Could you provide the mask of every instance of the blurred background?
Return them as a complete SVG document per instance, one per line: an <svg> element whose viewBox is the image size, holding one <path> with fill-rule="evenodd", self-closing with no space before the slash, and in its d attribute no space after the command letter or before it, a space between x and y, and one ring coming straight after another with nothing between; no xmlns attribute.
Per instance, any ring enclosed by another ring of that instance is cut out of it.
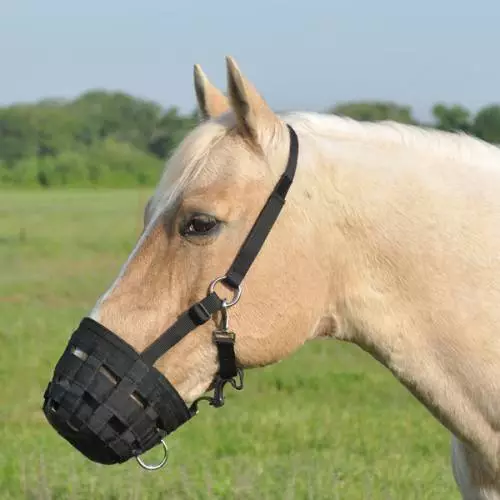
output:
<svg viewBox="0 0 500 500"><path fill-rule="evenodd" d="M172 454L169 466L156 474L146 473L133 463L108 468L90 463L55 434L45 421L40 410L44 390L70 333L114 278L141 229L143 208L170 154L197 122L192 76L193 64L200 63L211 80L225 91L225 55L231 55L276 111L296 110L335 113L363 120L393 120L451 131L462 131L500 145L500 67L498 63L500 4L496 1L459 2L448 0L407 3L394 0L333 2L327 0L228 2L97 0L82 2L20 0L0 3L1 74L0 79L0 499L63 499L70 498L135 499L276 498L393 499L458 498L451 476L448 433L382 368L357 348L329 342L312 343L279 365L248 373L245 392L228 394L228 404L221 410L203 408L199 416L169 439Z"/></svg>

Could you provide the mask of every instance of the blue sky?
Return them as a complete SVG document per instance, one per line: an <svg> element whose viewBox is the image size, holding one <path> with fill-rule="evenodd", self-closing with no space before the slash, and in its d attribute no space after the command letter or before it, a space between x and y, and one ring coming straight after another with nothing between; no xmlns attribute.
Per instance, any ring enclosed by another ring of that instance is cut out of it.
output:
<svg viewBox="0 0 500 500"><path fill-rule="evenodd" d="M31 101L44 97L72 97L91 88L119 89L160 102L163 106L178 105L182 111L192 110L195 104L192 83L192 65L199 62L216 85L225 87L224 55L233 55L246 75L251 78L274 109L320 110L340 101L364 99L389 99L412 105L417 117L425 118L432 103L438 101L462 103L474 111L482 105L500 101L500 0L421 0L417 3L398 0L253 0L249 1L205 0L108 0L77 2L65 0L0 0L0 44L1 50L0 103Z"/></svg>

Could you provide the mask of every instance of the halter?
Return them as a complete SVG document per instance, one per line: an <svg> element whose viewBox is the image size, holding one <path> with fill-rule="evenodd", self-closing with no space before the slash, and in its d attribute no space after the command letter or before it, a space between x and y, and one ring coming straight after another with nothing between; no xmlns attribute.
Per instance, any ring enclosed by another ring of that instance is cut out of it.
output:
<svg viewBox="0 0 500 500"><path fill-rule="evenodd" d="M93 461L106 464L121 463L133 457L147 470L157 470L167 462L168 449L163 438L198 413L198 403L204 400L214 407L223 407L225 399L223 391L226 383L238 390L243 389L243 370L238 367L234 350L235 334L229 330L228 310L238 302L242 293L241 284L284 206L286 196L294 178L298 156L298 138L292 127L287 124L290 140L289 155L286 167L226 274L212 281L206 297L182 313L174 323L140 354L122 339L99 323L85 317L71 337L65 350L55 368L53 377L45 392L43 410L50 424L69 442ZM154 367L154 363L192 331L205 323L217 312L221 313L221 324L212 334L217 350L219 369L213 381L214 395L200 397L188 409L176 390L164 376ZM164 449L164 457L158 465L146 465L139 456L161 442ZM233 291L233 297L229 300L220 298L214 289L220 282ZM106 373L112 373L115 379L113 384Z"/></svg>
<svg viewBox="0 0 500 500"><path fill-rule="evenodd" d="M212 405L218 407L224 404L222 389L225 383L239 375L242 386L243 380L243 372L237 368L234 350L235 334L228 330L227 310L238 302L242 293L241 284L267 238L285 203L286 196L295 176L298 156L298 141L296 133L291 126L287 125L289 131L290 141L289 156L285 170L263 208L229 269L225 275L214 280L210 285L208 295L202 300L196 303L180 316L178 320L147 348L143 352L141 356L144 361L152 365L191 331L207 322L213 314L221 310L223 317L221 328L213 332L213 339L218 349L219 371L216 376L216 388L215 393L217 397L210 400ZM233 290L234 294L230 301L222 300L215 291L215 286L220 282ZM207 398L202 396L198 401Z"/></svg>

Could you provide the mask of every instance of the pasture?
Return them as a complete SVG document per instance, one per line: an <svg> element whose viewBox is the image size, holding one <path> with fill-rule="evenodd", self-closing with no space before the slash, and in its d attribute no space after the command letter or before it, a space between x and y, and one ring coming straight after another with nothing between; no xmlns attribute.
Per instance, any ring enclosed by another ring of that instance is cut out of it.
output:
<svg viewBox="0 0 500 500"><path fill-rule="evenodd" d="M102 466L91 463L73 449L48 426L40 410L44 388L71 332L112 280L134 244L142 224L142 209L149 193L144 190L113 191L69 190L62 191L0 192L0 499L262 499L458 499L449 464L449 435L389 373L358 348L330 341L312 343L279 365L246 372L246 388L241 393L227 389L227 405L219 411L202 404L200 414L167 439L171 452L168 466L157 472L145 472L134 461L120 466ZM161 451L153 449L146 458L154 459Z"/></svg>

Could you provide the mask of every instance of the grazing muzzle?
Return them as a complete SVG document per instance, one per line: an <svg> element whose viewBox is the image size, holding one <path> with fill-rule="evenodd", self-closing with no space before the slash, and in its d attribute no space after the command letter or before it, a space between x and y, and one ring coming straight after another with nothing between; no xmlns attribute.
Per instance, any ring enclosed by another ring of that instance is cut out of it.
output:
<svg viewBox="0 0 500 500"><path fill-rule="evenodd" d="M90 318L84 318L71 337L65 350L55 368L53 378L45 391L43 409L47 419L57 432L89 459L104 464L122 463L135 456L144 468L154 469L164 465L166 457L159 466L146 466L138 456L163 441L163 437L175 430L197 413L198 401L205 400L215 407L221 407L224 403L223 388L228 383L237 390L243 389L243 371L237 367L234 349L235 334L229 330L227 310L238 302L241 295L241 284L265 241L285 202L285 198L294 178L298 154L298 139L293 129L288 126L290 137L290 151L286 169L268 199L226 275L213 281L207 296L182 313L172 325L140 354L114 333ZM154 363L193 330L209 321L217 312L221 313L221 324L213 333L213 341L217 349L219 368L213 383L214 395L199 397L189 409L169 381L154 367ZM219 281L235 292L231 300L221 299L214 290Z"/></svg>
<svg viewBox="0 0 500 500"><path fill-rule="evenodd" d="M72 336L54 371L54 375L45 392L43 410L48 420L57 432L89 459L102 464L121 463L150 449L158 444L162 438L190 419L193 414L171 384L157 369L145 362L133 348L108 329L89 318L84 318Z"/></svg>

